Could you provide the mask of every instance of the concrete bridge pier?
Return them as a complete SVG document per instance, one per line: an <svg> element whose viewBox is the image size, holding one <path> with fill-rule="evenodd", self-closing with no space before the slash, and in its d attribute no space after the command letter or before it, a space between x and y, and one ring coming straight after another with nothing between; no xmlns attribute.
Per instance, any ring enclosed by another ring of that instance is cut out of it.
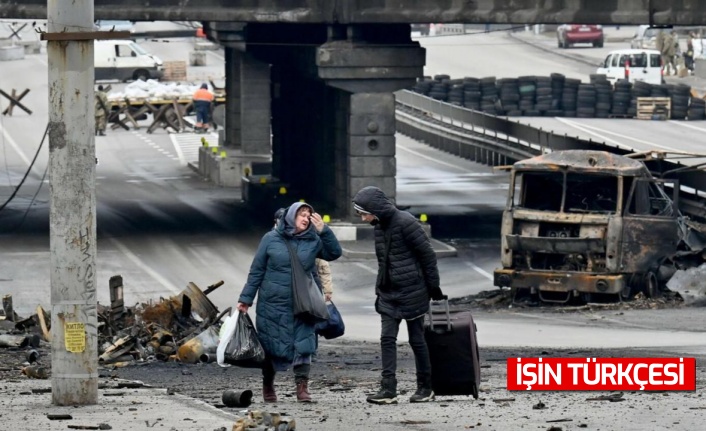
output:
<svg viewBox="0 0 706 431"><path fill-rule="evenodd" d="M203 156L199 168L202 174L221 186L228 187L241 187L242 176L269 174L271 170L271 131L270 127L271 109L270 86L270 65L260 61L234 47L225 46L224 50L226 59L226 111L225 138L221 147L214 152L209 148L202 148Z"/></svg>
<svg viewBox="0 0 706 431"><path fill-rule="evenodd" d="M250 174L244 181L243 198L253 204L274 207L302 199L312 203L318 211L343 220L356 220L350 201L360 188L370 185L378 186L394 199L396 192L395 132L396 128L394 91L410 87L423 72L425 50L411 40L410 25L336 25L240 24L216 22L205 24L208 36L226 46L226 87L227 91L225 157L220 157L220 177L223 185L240 185L241 175ZM257 171L258 167L266 166L271 153L271 172Z"/></svg>

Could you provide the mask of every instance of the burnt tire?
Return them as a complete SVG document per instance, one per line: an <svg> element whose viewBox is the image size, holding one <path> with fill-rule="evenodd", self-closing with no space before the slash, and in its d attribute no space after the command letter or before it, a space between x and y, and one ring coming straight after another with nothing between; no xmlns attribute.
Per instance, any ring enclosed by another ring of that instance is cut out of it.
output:
<svg viewBox="0 0 706 431"><path fill-rule="evenodd" d="M643 291L646 297L651 298L655 298L659 297L661 293L660 284L655 273L649 270L643 277L642 286L643 284Z"/></svg>

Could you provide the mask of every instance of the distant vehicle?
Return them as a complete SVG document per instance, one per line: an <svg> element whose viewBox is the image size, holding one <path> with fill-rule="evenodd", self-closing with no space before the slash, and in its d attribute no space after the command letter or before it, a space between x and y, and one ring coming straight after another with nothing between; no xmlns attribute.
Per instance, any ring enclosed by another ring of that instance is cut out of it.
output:
<svg viewBox="0 0 706 431"><path fill-rule="evenodd" d="M494 270L494 282L496 286L513 288L514 293L524 289L546 302L566 302L575 296L582 296L587 301L597 294L619 296L626 299L641 291L648 297L656 297L676 270L675 263L689 252L701 256L703 243L690 235L690 225L678 210L678 181L655 179L641 160L600 151L569 150L555 152L520 161L512 166L509 194L502 221L501 269ZM671 197L664 189L665 182L672 186Z"/></svg>
<svg viewBox="0 0 706 431"><path fill-rule="evenodd" d="M94 44L94 54L95 80L101 80L116 79L122 81L144 79L159 79L165 74L162 60L146 51L132 40L97 40Z"/></svg>
<svg viewBox="0 0 706 431"><path fill-rule="evenodd" d="M659 33L660 28L655 28L648 25L640 25L637 30L631 41L631 48L636 49L656 49L656 38Z"/></svg>
<svg viewBox="0 0 706 431"><path fill-rule="evenodd" d="M123 31L134 32L134 24L132 21L124 20L99 20L95 23L97 31Z"/></svg>
<svg viewBox="0 0 706 431"><path fill-rule="evenodd" d="M556 31L558 47L561 48L567 48L578 43L589 43L596 47L603 47L604 43L604 33L601 25L587 25L565 24L558 27Z"/></svg>
<svg viewBox="0 0 706 431"><path fill-rule="evenodd" d="M621 50L612 51L599 66L596 73L606 75L608 80L613 83L620 79L627 79L631 82L642 81L653 84L661 84L663 81L661 56L658 50L642 49L625 49Z"/></svg>
<svg viewBox="0 0 706 431"><path fill-rule="evenodd" d="M428 36L430 32L430 24L411 24L411 31L414 32L418 32L423 36Z"/></svg>

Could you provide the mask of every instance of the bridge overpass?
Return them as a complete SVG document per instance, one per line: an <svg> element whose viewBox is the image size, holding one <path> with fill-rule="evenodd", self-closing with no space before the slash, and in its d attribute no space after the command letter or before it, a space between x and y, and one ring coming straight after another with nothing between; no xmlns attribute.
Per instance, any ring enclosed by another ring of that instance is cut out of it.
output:
<svg viewBox="0 0 706 431"><path fill-rule="evenodd" d="M242 1L202 0L197 2L164 0L95 0L95 19L121 19L139 21L231 21L236 22L334 24L445 23L513 23L517 24L550 23L624 24L701 25L706 21L706 4L699 0L514 0L404 0L371 0L363 2L352 0L263 0ZM47 17L46 0L0 0L0 18L43 19Z"/></svg>
<svg viewBox="0 0 706 431"><path fill-rule="evenodd" d="M226 121L224 142L227 158L209 152L209 166L215 166L223 185L239 185L244 172L256 173L261 168L328 212L342 218L353 217L350 201L359 188L373 183L395 197L395 91L412 85L423 73L426 51L411 39L409 24L417 22L457 23L571 23L699 25L706 23L706 3L698 0L556 0L476 0L369 0L365 2L349 0L281 0L241 1L203 0L196 2L165 0L94 0L94 19L202 21L208 38L224 46L226 61ZM43 19L47 17L47 0L0 0L0 18Z"/></svg>

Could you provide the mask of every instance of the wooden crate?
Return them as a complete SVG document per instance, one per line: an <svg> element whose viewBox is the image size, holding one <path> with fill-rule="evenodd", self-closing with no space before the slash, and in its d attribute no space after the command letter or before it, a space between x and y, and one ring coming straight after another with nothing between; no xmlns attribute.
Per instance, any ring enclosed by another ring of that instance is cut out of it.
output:
<svg viewBox="0 0 706 431"><path fill-rule="evenodd" d="M187 66L186 61L166 61L163 63L164 67L164 75L163 80L168 81L185 81L187 78Z"/></svg>
<svg viewBox="0 0 706 431"><path fill-rule="evenodd" d="M657 114L664 115L664 119L669 119L671 114L671 99L668 97L637 97L637 119L643 119L650 120Z"/></svg>

